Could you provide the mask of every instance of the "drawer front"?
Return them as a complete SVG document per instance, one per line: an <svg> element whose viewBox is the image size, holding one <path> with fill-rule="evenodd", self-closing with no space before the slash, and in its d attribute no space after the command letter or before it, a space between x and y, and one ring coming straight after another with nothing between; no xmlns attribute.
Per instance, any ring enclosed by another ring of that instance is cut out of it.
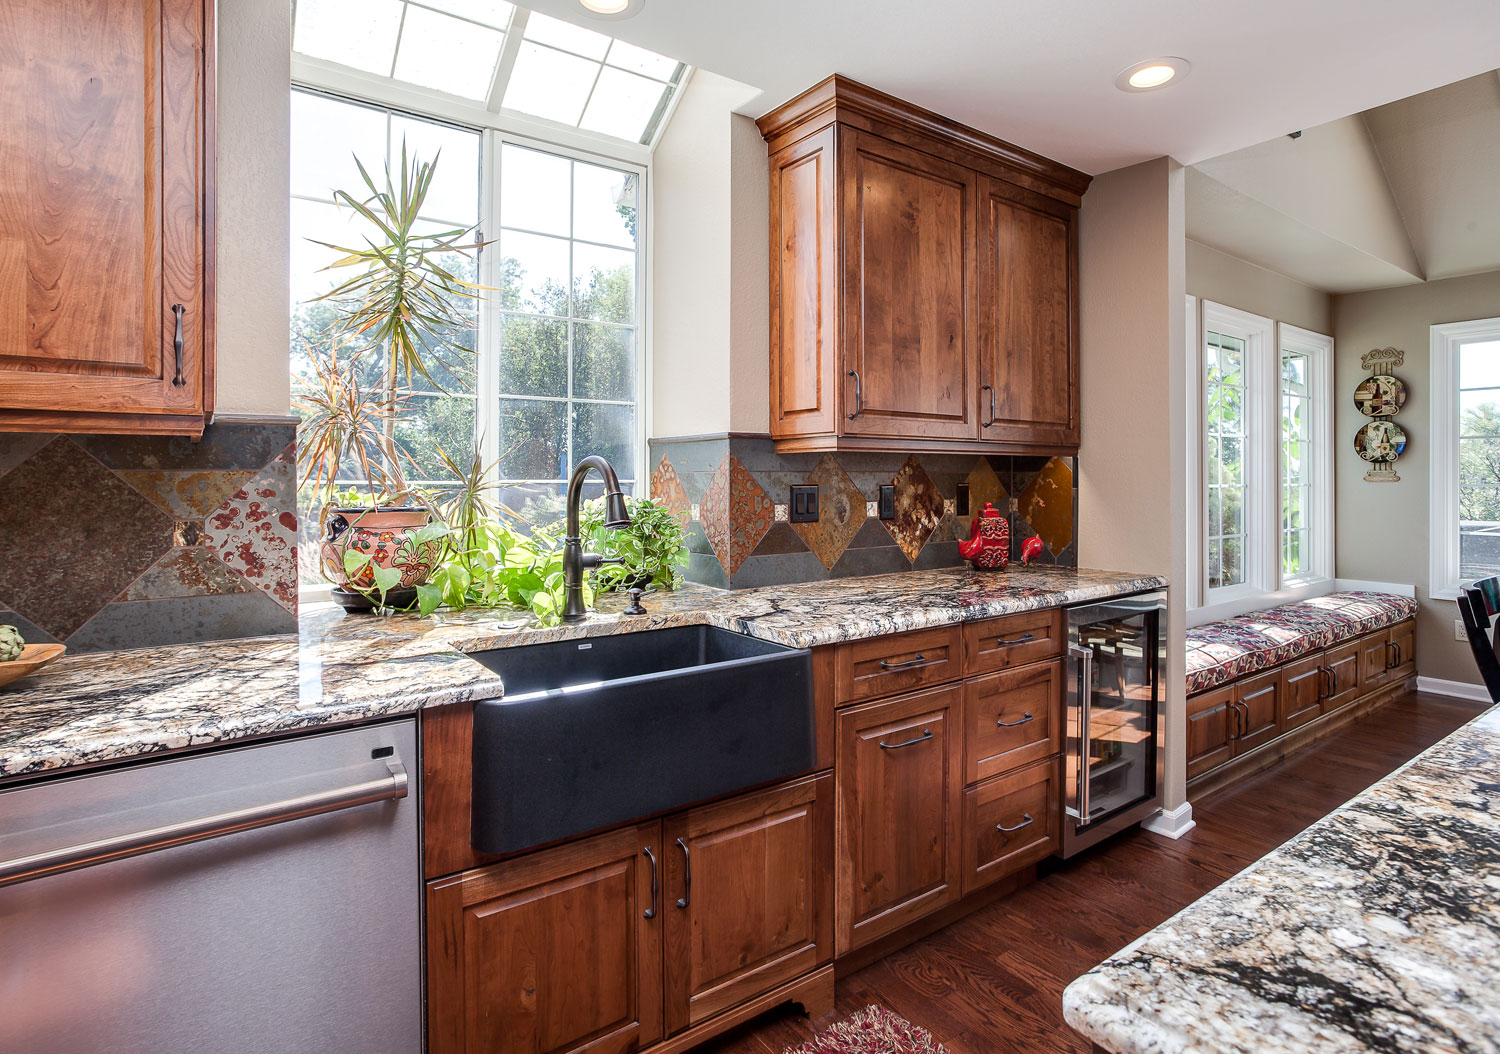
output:
<svg viewBox="0 0 1500 1054"><path fill-rule="evenodd" d="M1063 661L1057 660L994 673L965 682L966 735L965 746L965 782L971 784L1061 751L1062 741Z"/></svg>
<svg viewBox="0 0 1500 1054"><path fill-rule="evenodd" d="M1318 652L1283 667L1280 673L1280 711L1278 722L1281 731L1285 732L1301 726L1322 714L1322 698L1328 693L1329 676L1324 665L1324 653Z"/></svg>
<svg viewBox="0 0 1500 1054"><path fill-rule="evenodd" d="M846 643L838 646L836 657L836 697L839 705L882 697L958 679L962 674L961 650L962 642L961 628L957 625Z"/></svg>
<svg viewBox="0 0 1500 1054"><path fill-rule="evenodd" d="M1231 759L1234 749L1234 733L1238 726L1238 719L1233 708L1233 686L1225 686L1190 697L1187 702L1187 778L1191 780Z"/></svg>
<svg viewBox="0 0 1500 1054"><path fill-rule="evenodd" d="M1060 828L1059 759L1051 757L1004 776L989 780L967 790L964 799L964 890L965 894L1058 852Z"/></svg>
<svg viewBox="0 0 1500 1054"><path fill-rule="evenodd" d="M1325 651L1325 666L1329 670L1332 693L1322 700L1322 713L1329 714L1355 701L1361 693L1360 667L1362 647L1356 640Z"/></svg>
<svg viewBox="0 0 1500 1054"><path fill-rule="evenodd" d="M970 675L1008 668L1058 657L1063 654L1065 633L1063 609L1050 609L970 623L965 626L965 672Z"/></svg>

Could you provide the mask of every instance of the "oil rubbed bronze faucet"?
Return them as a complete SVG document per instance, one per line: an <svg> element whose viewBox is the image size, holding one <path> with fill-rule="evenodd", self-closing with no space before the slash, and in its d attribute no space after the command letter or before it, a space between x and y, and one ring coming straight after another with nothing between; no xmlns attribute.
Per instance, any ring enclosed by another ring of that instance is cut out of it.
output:
<svg viewBox="0 0 1500 1054"><path fill-rule="evenodd" d="M573 470L568 486L566 498L566 531L564 543L563 566L565 593L565 603L561 618L567 622L579 621L587 615L582 590L584 570L606 563L621 563L620 559L603 557L597 553L583 553L580 532L580 510L582 486L590 470L597 470L605 483L605 526L616 531L631 524L615 469L600 455L591 455L581 460Z"/></svg>

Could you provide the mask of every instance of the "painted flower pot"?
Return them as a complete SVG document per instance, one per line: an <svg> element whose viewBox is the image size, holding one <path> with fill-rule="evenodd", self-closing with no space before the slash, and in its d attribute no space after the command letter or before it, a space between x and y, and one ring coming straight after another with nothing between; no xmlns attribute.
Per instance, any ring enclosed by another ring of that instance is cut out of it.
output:
<svg viewBox="0 0 1500 1054"><path fill-rule="evenodd" d="M373 568L395 568L401 572L400 582L387 593L387 601L399 607L413 599L415 587L426 583L433 571L439 551L439 542L431 540L416 544L412 536L430 521L431 514L426 507L379 508L331 507L327 512L320 552L323 573L333 586L336 600L348 607L369 607L369 600L351 603L345 598L361 598L365 594L377 594ZM352 576L345 572L344 555L347 551L368 555L371 559Z"/></svg>

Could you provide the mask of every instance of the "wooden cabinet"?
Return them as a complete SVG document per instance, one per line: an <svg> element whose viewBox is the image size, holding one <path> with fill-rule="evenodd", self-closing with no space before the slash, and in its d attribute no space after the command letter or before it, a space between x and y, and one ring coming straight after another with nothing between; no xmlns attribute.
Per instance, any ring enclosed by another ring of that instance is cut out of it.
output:
<svg viewBox="0 0 1500 1054"><path fill-rule="evenodd" d="M1278 718L1278 728L1284 733L1322 715L1322 699L1328 691L1329 675L1324 666L1324 653L1318 652L1283 667L1280 673L1280 700L1281 712Z"/></svg>
<svg viewBox="0 0 1500 1054"><path fill-rule="evenodd" d="M1191 696L1187 701L1187 778L1192 779L1230 760L1234 752L1234 732L1238 725L1238 716L1234 706L1234 688L1229 685Z"/></svg>
<svg viewBox="0 0 1500 1054"><path fill-rule="evenodd" d="M1362 690L1366 691L1384 684L1388 679L1388 670L1391 664L1390 637L1390 630L1386 629L1359 638L1359 678Z"/></svg>
<svg viewBox="0 0 1500 1054"><path fill-rule="evenodd" d="M988 780L964 791L964 870L963 887L966 894L1058 852L1061 820L1059 758L1049 757L1014 772Z"/></svg>
<svg viewBox="0 0 1500 1054"><path fill-rule="evenodd" d="M429 884L427 900L428 958L428 1050L433 1054L536 1054L540 1052L617 1052L643 1048L662 1036L662 912L660 824L650 822Z"/></svg>
<svg viewBox="0 0 1500 1054"><path fill-rule="evenodd" d="M841 77L831 77L759 120L770 154L771 431L779 450L924 450L1075 453L1078 446L1077 211L1090 177Z"/></svg>
<svg viewBox="0 0 1500 1054"><path fill-rule="evenodd" d="M1403 680L1415 674L1415 620L1392 626L1389 632L1388 669L1387 676L1389 681Z"/></svg>
<svg viewBox="0 0 1500 1054"><path fill-rule="evenodd" d="M1060 656L1065 648L1066 627L1063 609L1050 609L968 623L964 627L965 673L971 675L1014 667Z"/></svg>
<svg viewBox="0 0 1500 1054"><path fill-rule="evenodd" d="M5 120L0 125L0 324L0 430L19 431L201 434L213 397L211 176L213 157L213 5L199 0L120 0L106 4L32 1L10 6L3 31Z"/></svg>
<svg viewBox="0 0 1500 1054"><path fill-rule="evenodd" d="M836 945L839 955L895 930L957 898L961 879L958 845L960 796L962 791L962 687L939 688L846 709L838 714L836 771L838 784Z"/></svg>
<svg viewBox="0 0 1500 1054"><path fill-rule="evenodd" d="M1076 210L1057 201L987 176L981 184L978 278L979 296L981 438L988 441L1076 449L1079 442L1079 419Z"/></svg>
<svg viewBox="0 0 1500 1054"><path fill-rule="evenodd" d="M795 978L833 959L833 777L826 774L670 817L664 824L665 876L662 897L665 931L665 1013L667 1034L675 1034L737 1004Z"/></svg>
<svg viewBox="0 0 1500 1054"><path fill-rule="evenodd" d="M1235 739L1235 753L1239 754L1253 749L1275 738L1280 733L1277 726L1280 709L1280 678L1278 672L1273 671L1240 681L1235 687L1235 703L1241 717Z"/></svg>
<svg viewBox="0 0 1500 1054"><path fill-rule="evenodd" d="M836 698L839 705L888 695L958 679L963 673L963 632L955 625L856 641L836 646L835 657Z"/></svg>
<svg viewBox="0 0 1500 1054"><path fill-rule="evenodd" d="M1062 748L1063 663L1059 659L969 679L965 684L965 783L973 783L1060 752Z"/></svg>
<svg viewBox="0 0 1500 1054"><path fill-rule="evenodd" d="M1324 651L1323 663L1329 676L1328 692L1322 701L1322 713L1328 714L1356 700L1362 692L1360 677L1360 662L1363 648L1357 640Z"/></svg>

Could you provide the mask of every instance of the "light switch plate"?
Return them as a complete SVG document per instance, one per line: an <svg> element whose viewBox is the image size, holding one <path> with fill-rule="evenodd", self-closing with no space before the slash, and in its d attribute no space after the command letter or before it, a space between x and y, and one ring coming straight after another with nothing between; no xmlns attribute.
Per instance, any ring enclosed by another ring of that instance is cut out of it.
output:
<svg viewBox="0 0 1500 1054"><path fill-rule="evenodd" d="M816 522L819 518L818 486L814 485L792 485L790 489L789 516L790 522Z"/></svg>
<svg viewBox="0 0 1500 1054"><path fill-rule="evenodd" d="M879 497L878 504L880 520L885 521L893 520L895 516L895 488L894 484L879 485Z"/></svg>

